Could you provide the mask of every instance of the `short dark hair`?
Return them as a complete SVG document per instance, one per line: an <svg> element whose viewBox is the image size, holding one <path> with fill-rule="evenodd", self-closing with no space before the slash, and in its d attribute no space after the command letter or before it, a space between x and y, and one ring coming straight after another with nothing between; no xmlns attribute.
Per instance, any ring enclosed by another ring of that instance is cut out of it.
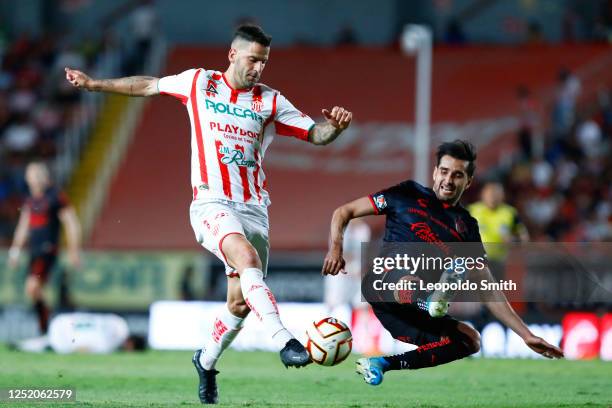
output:
<svg viewBox="0 0 612 408"><path fill-rule="evenodd" d="M475 162L477 155L476 151L473 145L466 141L457 139L451 142L445 142L439 145L436 155L437 159L437 165L439 165L443 156L448 155L456 159L469 161L467 168L467 173L469 177L472 177L476 169Z"/></svg>
<svg viewBox="0 0 612 408"><path fill-rule="evenodd" d="M260 26L253 24L241 24L236 30L234 34L234 39L239 38L243 39L250 42L256 42L266 47L269 47L271 43L272 37L264 32Z"/></svg>

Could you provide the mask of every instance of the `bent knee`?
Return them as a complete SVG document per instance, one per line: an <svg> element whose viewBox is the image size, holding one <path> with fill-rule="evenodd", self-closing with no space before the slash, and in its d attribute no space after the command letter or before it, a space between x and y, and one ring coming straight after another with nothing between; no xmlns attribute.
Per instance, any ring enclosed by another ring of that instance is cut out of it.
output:
<svg viewBox="0 0 612 408"><path fill-rule="evenodd" d="M235 316L243 318L247 316L250 311L250 309L244 300L230 300L232 301L228 301L227 305L229 312Z"/></svg>
<svg viewBox="0 0 612 408"><path fill-rule="evenodd" d="M457 329L462 333L464 338L463 341L471 355L479 352L481 348L481 340L479 332L470 326L464 323L459 323Z"/></svg>

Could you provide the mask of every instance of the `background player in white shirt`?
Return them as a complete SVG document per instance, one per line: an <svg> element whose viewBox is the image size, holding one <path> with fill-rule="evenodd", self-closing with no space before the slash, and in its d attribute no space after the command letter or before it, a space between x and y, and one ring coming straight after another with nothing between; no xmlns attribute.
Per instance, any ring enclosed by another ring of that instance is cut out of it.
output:
<svg viewBox="0 0 612 408"><path fill-rule="evenodd" d="M228 277L228 309L217 318L205 348L196 352L193 360L200 377L199 397L202 403L217 403L217 394L215 362L240 331L244 319L251 309L271 334L279 348L282 362L287 366L301 367L310 362L307 351L282 325L274 297L264 281L268 252L268 220L266 207L269 203L261 161L274 135L295 137L319 145L329 144L351 123L352 113L339 106L322 110L325 120L317 124L294 107L283 95L258 82L269 57L271 38L255 25L243 25L237 29L228 54L229 66L225 72L193 68L178 75L161 78L138 76L114 79L96 80L79 71L66 68L66 79L75 86L92 91L112 92L134 96L172 95L186 105L191 121L192 171L191 181L194 198L190 210L192 226L199 242L225 263Z"/></svg>

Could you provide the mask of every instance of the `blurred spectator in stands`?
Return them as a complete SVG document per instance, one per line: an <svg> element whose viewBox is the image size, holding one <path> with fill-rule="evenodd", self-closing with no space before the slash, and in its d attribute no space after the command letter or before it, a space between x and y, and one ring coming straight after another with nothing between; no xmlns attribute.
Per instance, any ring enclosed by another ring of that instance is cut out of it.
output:
<svg viewBox="0 0 612 408"><path fill-rule="evenodd" d="M345 24L345 25L341 27L338 33L337 33L335 42L336 46L350 46L357 45L359 41L356 33L353 27L349 24Z"/></svg>
<svg viewBox="0 0 612 408"><path fill-rule="evenodd" d="M180 284L180 294L181 300L188 301L195 300L193 285L194 266L192 264L188 264L184 269L181 277Z"/></svg>
<svg viewBox="0 0 612 408"><path fill-rule="evenodd" d="M35 127L31 123L26 113L17 114L13 123L6 128L2 136L2 145L7 150L7 154L23 157L28 157L34 153L34 148L38 140L38 133Z"/></svg>
<svg viewBox="0 0 612 408"><path fill-rule="evenodd" d="M135 49L133 54L130 58L131 62L128 74L138 71L142 71L146 58L150 51L152 42L155 36L158 23L158 15L153 1L149 0L138 0L137 5L131 14L131 25L132 31L135 41Z"/></svg>
<svg viewBox="0 0 612 408"><path fill-rule="evenodd" d="M553 131L556 138L564 139L568 137L572 125L575 119L575 114L576 102L580 94L581 88L581 82L569 69L563 68L559 71L558 78L558 82L554 104L552 120L553 124Z"/></svg>
<svg viewBox="0 0 612 408"><path fill-rule="evenodd" d="M600 154L601 150L602 136L599 124L593 119L589 118L579 123L576 129L576 138L579 146L582 152L586 157L587 159L596 157Z"/></svg>
<svg viewBox="0 0 612 408"><path fill-rule="evenodd" d="M592 27L592 39L607 42L612 42L612 0L604 0L600 2L600 10L594 22L588 26Z"/></svg>
<svg viewBox="0 0 612 408"><path fill-rule="evenodd" d="M444 43L451 45L464 45L467 41L463 28L458 18L451 18L448 22L445 29L444 38Z"/></svg>
<svg viewBox="0 0 612 408"><path fill-rule="evenodd" d="M571 7L565 8L565 11L561 23L561 36L562 42L567 43L574 43L576 39L576 30L578 22L578 17L575 11Z"/></svg>
<svg viewBox="0 0 612 408"><path fill-rule="evenodd" d="M543 149L539 133L539 127L540 123L539 114L539 108L529 88L524 85L520 85L517 89L517 95L519 114L518 144L523 158L529 160L534 156L534 148L538 154L541 154Z"/></svg>
<svg viewBox="0 0 612 408"><path fill-rule="evenodd" d="M537 21L529 21L527 25L527 44L532 45L539 45L544 43L544 39L542 31L542 25Z"/></svg>

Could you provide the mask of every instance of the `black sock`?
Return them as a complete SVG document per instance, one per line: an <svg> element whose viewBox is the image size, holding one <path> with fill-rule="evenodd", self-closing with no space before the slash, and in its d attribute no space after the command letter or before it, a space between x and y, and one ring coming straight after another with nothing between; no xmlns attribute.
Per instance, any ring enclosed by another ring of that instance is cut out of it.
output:
<svg viewBox="0 0 612 408"><path fill-rule="evenodd" d="M34 304L34 308L38 318L39 328L41 335L47 334L49 315L49 310L44 301L42 300L37 300Z"/></svg>
<svg viewBox="0 0 612 408"><path fill-rule="evenodd" d="M465 340L459 337L450 338L448 337L442 337L439 341L423 344L416 349L402 354L383 357L390 364L385 370L417 369L436 366L454 361L471 355L474 351Z"/></svg>

